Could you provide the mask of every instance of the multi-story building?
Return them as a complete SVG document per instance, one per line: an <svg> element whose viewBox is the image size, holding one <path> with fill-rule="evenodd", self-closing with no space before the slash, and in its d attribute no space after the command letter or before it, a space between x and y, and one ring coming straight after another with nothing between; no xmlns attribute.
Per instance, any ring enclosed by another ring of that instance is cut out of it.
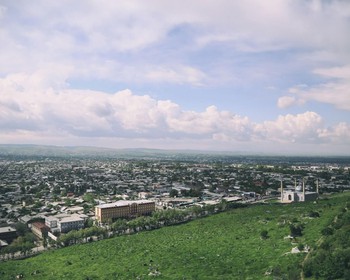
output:
<svg viewBox="0 0 350 280"><path fill-rule="evenodd" d="M60 214L58 215L45 217L45 224L50 228L52 232L60 232L64 233L68 232L72 230L78 230L83 228L85 220L79 215L75 214L71 215L64 214Z"/></svg>
<svg viewBox="0 0 350 280"><path fill-rule="evenodd" d="M48 226L52 231L56 231L54 229L58 228L57 227L58 219L56 217L52 216L48 216L46 217L45 218L45 222L46 226Z"/></svg>
<svg viewBox="0 0 350 280"><path fill-rule="evenodd" d="M116 218L121 218L134 217L142 215L146 215L152 213L155 209L155 202L147 200L139 200L127 201L123 200L112 203L109 203L95 206L95 212L96 220L101 223L112 220Z"/></svg>
<svg viewBox="0 0 350 280"><path fill-rule="evenodd" d="M64 233L68 232L72 230L78 230L83 228L84 226L84 219L81 218L77 216L69 216L71 217L66 217L59 220L57 225L60 231L60 232Z"/></svg>

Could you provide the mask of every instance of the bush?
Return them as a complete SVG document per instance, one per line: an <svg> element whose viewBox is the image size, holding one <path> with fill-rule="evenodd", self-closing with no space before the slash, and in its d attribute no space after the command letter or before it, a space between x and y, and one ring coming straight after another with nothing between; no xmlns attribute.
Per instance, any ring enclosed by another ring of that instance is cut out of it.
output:
<svg viewBox="0 0 350 280"><path fill-rule="evenodd" d="M315 211L311 211L309 214L309 217L313 218L317 218L321 216L320 215L319 212Z"/></svg>
<svg viewBox="0 0 350 280"><path fill-rule="evenodd" d="M266 230L262 230L260 233L260 237L263 239L265 239L269 238L268 233L268 231Z"/></svg>
<svg viewBox="0 0 350 280"><path fill-rule="evenodd" d="M297 225L291 224L290 227L290 235L294 237L301 236L302 236L303 226L304 225L298 224Z"/></svg>
<svg viewBox="0 0 350 280"><path fill-rule="evenodd" d="M329 236L333 234L334 233L334 229L330 227L327 227L321 230L321 234L325 236Z"/></svg>

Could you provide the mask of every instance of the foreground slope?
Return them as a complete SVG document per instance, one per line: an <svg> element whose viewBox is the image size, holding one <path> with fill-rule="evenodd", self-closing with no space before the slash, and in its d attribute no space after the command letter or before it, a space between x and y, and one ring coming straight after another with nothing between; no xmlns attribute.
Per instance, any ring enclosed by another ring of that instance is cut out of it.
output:
<svg viewBox="0 0 350 280"><path fill-rule="evenodd" d="M0 263L0 279L14 279L16 275L23 274L25 279L183 279L298 279L300 275L300 266L307 253L291 254L291 249L301 244L315 248L321 236L321 231L330 224L341 209L345 206L350 194L343 194L332 198L313 203L305 203L289 205L274 204L268 205L258 205L236 209L209 217L196 220L189 223L136 234L128 236L121 236L93 243L73 246L44 253L38 256L24 260L11 261ZM302 236L292 242L285 238L291 233L290 228L291 224L303 226Z"/></svg>

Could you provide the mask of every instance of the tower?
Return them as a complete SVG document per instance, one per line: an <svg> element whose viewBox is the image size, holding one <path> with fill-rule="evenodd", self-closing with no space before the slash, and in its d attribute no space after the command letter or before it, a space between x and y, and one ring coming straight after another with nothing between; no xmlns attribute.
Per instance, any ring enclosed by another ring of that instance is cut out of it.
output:
<svg viewBox="0 0 350 280"><path fill-rule="evenodd" d="M281 185L281 202L283 202L283 181L281 177L281 183L280 181Z"/></svg>

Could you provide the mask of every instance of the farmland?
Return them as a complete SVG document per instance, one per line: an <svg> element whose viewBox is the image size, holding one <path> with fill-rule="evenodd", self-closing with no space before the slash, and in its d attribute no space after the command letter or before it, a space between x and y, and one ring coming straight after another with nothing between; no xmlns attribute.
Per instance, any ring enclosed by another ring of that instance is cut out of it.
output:
<svg viewBox="0 0 350 280"><path fill-rule="evenodd" d="M181 279L299 279L302 263L307 253L290 254L291 249L298 246L303 247L308 246L315 250L318 242L322 237L321 231L328 226L345 206L349 200L350 194L344 193L321 200L316 203L305 203L284 205L277 203L258 205L235 209L180 225L165 227L157 230L147 231L132 235L126 235L87 244L71 246L66 248L50 251L29 259L4 262L0 263L0 279L13 279L18 275L22 274L24 279ZM291 225L302 226L302 234L293 240L285 238L291 233Z"/></svg>

